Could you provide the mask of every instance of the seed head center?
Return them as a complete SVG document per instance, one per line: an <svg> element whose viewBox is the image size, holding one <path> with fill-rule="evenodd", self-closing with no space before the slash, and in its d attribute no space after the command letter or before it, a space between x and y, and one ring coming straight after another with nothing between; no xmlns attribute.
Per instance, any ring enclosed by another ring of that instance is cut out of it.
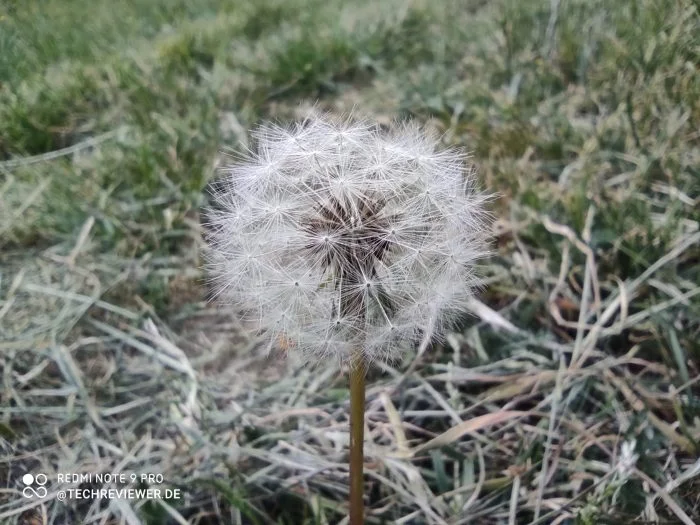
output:
<svg viewBox="0 0 700 525"><path fill-rule="evenodd" d="M384 213L385 201L371 193L356 197L342 199L332 196L318 203L304 224L304 230L309 236L310 240L305 247L317 260L321 260L326 274L340 276L336 285L341 287L362 285L367 279L376 276L378 265L385 257L392 244L387 235L391 229L390 218ZM321 239L321 242L313 242L313 239Z"/></svg>

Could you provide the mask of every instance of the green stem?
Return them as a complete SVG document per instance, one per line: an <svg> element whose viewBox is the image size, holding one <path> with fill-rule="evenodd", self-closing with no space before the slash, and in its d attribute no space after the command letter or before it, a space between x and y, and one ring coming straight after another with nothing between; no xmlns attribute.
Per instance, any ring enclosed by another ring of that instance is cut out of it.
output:
<svg viewBox="0 0 700 525"><path fill-rule="evenodd" d="M350 454L349 467L350 471L349 518L349 525L364 525L364 496L363 473L364 456L363 452L364 436L365 389L366 364L359 350L355 355L351 364L350 377Z"/></svg>

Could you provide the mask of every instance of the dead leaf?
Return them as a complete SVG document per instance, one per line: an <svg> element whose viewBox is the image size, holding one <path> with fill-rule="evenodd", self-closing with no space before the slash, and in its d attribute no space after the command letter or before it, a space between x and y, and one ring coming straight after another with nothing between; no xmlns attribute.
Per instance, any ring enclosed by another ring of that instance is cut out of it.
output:
<svg viewBox="0 0 700 525"><path fill-rule="evenodd" d="M486 427L529 414L525 411L500 411L493 413L487 414L473 418L455 426L424 444L418 446L411 451L411 457L430 449L453 443L465 435L479 430Z"/></svg>

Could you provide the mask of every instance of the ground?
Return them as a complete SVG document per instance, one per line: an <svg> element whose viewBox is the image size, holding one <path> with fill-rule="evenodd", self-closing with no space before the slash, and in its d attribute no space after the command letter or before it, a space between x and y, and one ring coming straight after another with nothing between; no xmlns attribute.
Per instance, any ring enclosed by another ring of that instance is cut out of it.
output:
<svg viewBox="0 0 700 525"><path fill-rule="evenodd" d="M212 301L202 258L206 226L201 219L220 169L250 142L248 130L264 120L288 121L312 107L361 115L390 126L393 119L415 119L440 133L442 143L469 151L483 189L494 194L493 256L478 269L486 281L470 315L443 343L371 372L367 396L366 475L368 523L700 523L700 263L700 4L689 0L538 0L354 1L92 0L10 0L0 5L0 335L0 523L207 523L340 523L347 514L348 377L332 363L309 368L295 360L292 347L266 355L256 335L229 309ZM59 500L59 491L79 485L58 482L58 473L108 473L163 474L163 484L146 479L133 486L181 489L179 498ZM24 474L47 475L47 497L24 497Z"/></svg>

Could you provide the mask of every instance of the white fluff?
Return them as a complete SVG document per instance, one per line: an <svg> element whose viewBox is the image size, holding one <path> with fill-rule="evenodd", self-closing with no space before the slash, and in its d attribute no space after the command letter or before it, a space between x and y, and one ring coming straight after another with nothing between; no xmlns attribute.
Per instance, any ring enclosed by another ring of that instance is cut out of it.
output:
<svg viewBox="0 0 700 525"><path fill-rule="evenodd" d="M217 294L239 307L246 318L264 328L271 346L281 340L313 359L331 356L345 362L353 351L361 350L368 361L396 359L402 346L426 334L437 338L465 309L478 281L473 272L474 263L487 254L489 216L484 209L485 195L475 192L473 175L464 155L456 149L439 150L438 141L413 124L397 125L394 132L385 132L367 123L320 114L287 128L267 124L254 133L257 148L227 170L226 189L216 196L219 209L210 213L211 239L208 266L215 279Z"/></svg>

